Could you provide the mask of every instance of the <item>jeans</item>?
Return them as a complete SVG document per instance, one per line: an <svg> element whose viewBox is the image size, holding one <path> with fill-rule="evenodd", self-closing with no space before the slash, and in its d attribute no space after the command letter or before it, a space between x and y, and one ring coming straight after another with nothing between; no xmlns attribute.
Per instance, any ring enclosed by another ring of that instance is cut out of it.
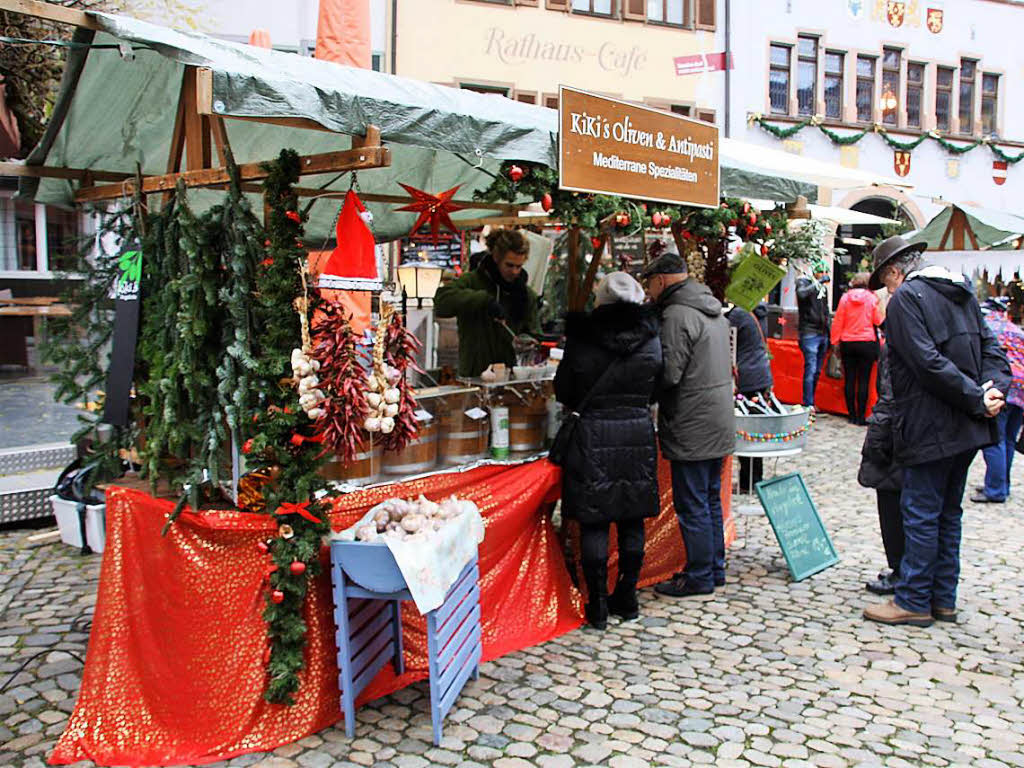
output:
<svg viewBox="0 0 1024 768"><path fill-rule="evenodd" d="M1010 485L1010 477L1017 436L1021 428L1024 411L1020 406L1007 404L996 418L998 439L995 444L984 449L983 454L986 466L984 496L995 501L1005 501L1009 495Z"/></svg>
<svg viewBox="0 0 1024 768"><path fill-rule="evenodd" d="M959 574L959 554L961 537L962 501L968 470L976 452L972 450L936 461L904 468L901 504L905 536L905 549L896 586L895 603L905 610L928 615L934 608L955 609Z"/></svg>
<svg viewBox="0 0 1024 768"><path fill-rule="evenodd" d="M828 337L824 335L812 334L807 334L799 336L799 345L804 358L803 393L802 405L807 406L814 406L814 396L821 370L823 366L828 345Z"/></svg>
<svg viewBox="0 0 1024 768"><path fill-rule="evenodd" d="M711 590L715 585L725 583L725 550L722 506L721 501L721 474L722 458L699 461L675 461L671 463L673 499L686 551L687 560L685 570L686 579L694 588Z"/></svg>

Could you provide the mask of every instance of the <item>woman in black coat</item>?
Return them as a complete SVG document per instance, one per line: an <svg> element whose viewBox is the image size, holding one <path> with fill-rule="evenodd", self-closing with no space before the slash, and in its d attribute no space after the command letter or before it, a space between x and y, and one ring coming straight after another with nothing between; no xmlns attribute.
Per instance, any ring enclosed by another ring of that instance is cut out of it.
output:
<svg viewBox="0 0 1024 768"><path fill-rule="evenodd" d="M893 594L904 551L904 533L900 500L902 484L902 469L894 463L893 455L894 451L892 425L892 392L890 380L887 349L884 345L881 349L876 383L878 399L867 422L868 428L862 450L862 459L857 481L863 486L876 489L878 513L883 546L891 573L881 572L876 581L869 582L865 585L868 590L878 595Z"/></svg>
<svg viewBox="0 0 1024 768"><path fill-rule="evenodd" d="M655 434L649 408L663 364L657 317L654 308L642 304L644 293L638 282L622 271L609 274L597 288L597 307L591 315L569 314L566 324L567 345L554 382L557 399L569 411L579 410L591 388L595 388L584 408L563 462L562 515L580 523L582 564L588 593L587 622L596 629L604 629L609 611L627 620L638 617L636 586L644 555L644 518L657 515L660 507L657 478ZM619 577L614 593L608 597L607 558L610 523L616 523L619 552Z"/></svg>

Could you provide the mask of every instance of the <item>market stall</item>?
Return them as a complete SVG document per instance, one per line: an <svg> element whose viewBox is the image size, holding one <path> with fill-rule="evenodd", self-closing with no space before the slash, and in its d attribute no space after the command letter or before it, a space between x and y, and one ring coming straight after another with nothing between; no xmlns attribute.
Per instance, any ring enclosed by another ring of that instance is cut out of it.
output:
<svg viewBox="0 0 1024 768"><path fill-rule="evenodd" d="M541 457L551 420L550 371L515 370L446 387L423 387L414 375L417 347L376 246L424 227L431 232L483 214L515 215L522 203L538 201L569 229L566 292L570 309L583 309L618 237L657 232L676 242L695 276L721 295L729 284L731 242L743 242L743 263L769 265L771 235L783 231L782 212L763 216L741 200L713 197L696 208L676 203L574 193L558 187L556 112L511 101L169 30L125 17L65 12L79 27L53 120L27 165L0 168L25 179L24 191L43 201L109 206L100 235L118 248L81 261L88 274L68 330L82 331L94 350L114 341L114 364L103 410L115 436L95 442L97 472L117 476L126 460L144 467L149 489L110 488L108 538L82 694L53 761L146 764L214 760L295 740L336 720L340 714L322 542L332 531L349 526L380 500L417 494L457 495L478 505L488 528L479 553L484 659L557 636L580 622L579 601L547 515L557 498L559 471ZM662 514L650 521L642 585L669 578L685 564L666 465L660 467ZM415 612L402 609L408 640L404 676L385 668L362 696L378 697L423 677L423 632ZM88 400L108 373L95 354L82 359L71 344L61 360L66 391ZM330 290L353 287L373 293L367 336ZM747 159L722 176L722 193L763 183L766 170ZM815 168L778 178L820 184L836 169ZM722 486L728 541L731 462L725 461ZM107 299L119 296L113 336ZM478 463L489 452L502 462Z"/></svg>

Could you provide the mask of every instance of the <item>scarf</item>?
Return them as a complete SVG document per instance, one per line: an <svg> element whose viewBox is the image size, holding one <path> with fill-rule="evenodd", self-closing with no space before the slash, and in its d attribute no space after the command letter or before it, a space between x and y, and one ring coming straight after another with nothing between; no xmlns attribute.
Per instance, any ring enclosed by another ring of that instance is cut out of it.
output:
<svg viewBox="0 0 1024 768"><path fill-rule="evenodd" d="M508 282L503 279L496 263L490 255L486 253L479 268L487 275L497 288L497 299L505 308L509 316L513 330L521 325L526 316L529 298L527 287L528 276L524 268L513 282Z"/></svg>

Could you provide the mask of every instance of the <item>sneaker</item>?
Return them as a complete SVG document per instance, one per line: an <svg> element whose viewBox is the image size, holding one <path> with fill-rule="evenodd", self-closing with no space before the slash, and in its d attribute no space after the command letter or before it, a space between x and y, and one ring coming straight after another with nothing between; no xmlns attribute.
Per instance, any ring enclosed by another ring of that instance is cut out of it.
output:
<svg viewBox="0 0 1024 768"><path fill-rule="evenodd" d="M924 627L931 626L935 618L929 613L917 613L905 610L893 602L893 600L885 603L874 605L864 610L863 615L865 619L888 625L908 625Z"/></svg>
<svg viewBox="0 0 1024 768"><path fill-rule="evenodd" d="M715 587L701 588L696 588L683 574L678 574L670 580L659 584L654 587L656 593L671 597L685 597L697 595L704 595L713 594Z"/></svg>
<svg viewBox="0 0 1024 768"><path fill-rule="evenodd" d="M956 609L933 607L932 612L933 617L938 621L950 623L956 623L957 619L957 611Z"/></svg>

